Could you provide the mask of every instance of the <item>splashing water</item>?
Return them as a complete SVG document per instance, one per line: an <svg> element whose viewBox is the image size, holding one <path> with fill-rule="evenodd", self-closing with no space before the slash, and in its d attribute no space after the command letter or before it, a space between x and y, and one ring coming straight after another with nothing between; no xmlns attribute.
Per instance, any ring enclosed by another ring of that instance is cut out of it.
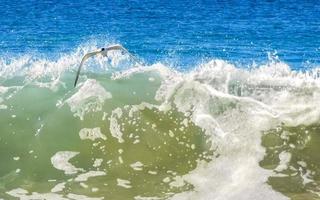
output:
<svg viewBox="0 0 320 200"><path fill-rule="evenodd" d="M35 59L25 56L10 59L2 58L0 64L0 120L1 124L0 147L0 197L5 199L115 199L320 199L319 119L320 113L318 102L320 95L320 83L317 69L305 72L292 71L289 66L279 60L271 59L267 64L248 69L241 69L223 60L213 60L202 64L187 72L176 71L160 63L148 66L132 67L123 55L111 54L111 62L103 58L91 59L88 63L87 70L80 78L80 84L73 89L74 70L78 64L80 56L94 47L87 47L69 55L65 55L56 60Z"/></svg>

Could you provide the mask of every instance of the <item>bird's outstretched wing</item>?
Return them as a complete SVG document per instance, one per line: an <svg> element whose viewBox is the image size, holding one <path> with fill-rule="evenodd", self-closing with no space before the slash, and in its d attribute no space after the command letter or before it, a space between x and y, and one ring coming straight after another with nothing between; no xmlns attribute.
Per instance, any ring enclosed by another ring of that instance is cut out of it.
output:
<svg viewBox="0 0 320 200"><path fill-rule="evenodd" d="M75 81L74 83L74 87L76 86L80 73L82 66L87 59L91 57L100 53L101 53L101 49L100 51L90 52L92 53L87 53L82 59L77 72Z"/></svg>
<svg viewBox="0 0 320 200"><path fill-rule="evenodd" d="M131 59L135 61L137 63L141 65L143 65L143 63L135 56L127 50L127 49L120 45L115 45L113 46L118 48L118 50L122 50L129 55Z"/></svg>
<svg viewBox="0 0 320 200"><path fill-rule="evenodd" d="M87 59L98 54L103 54L101 55L107 56L107 52L111 50L121 50L128 54L130 57L132 59L139 64L142 65L142 63L133 55L126 49L123 46L119 45L111 45L106 48L102 48L101 50L89 53L86 54L82 59L77 72L76 78L74 83L74 87L75 87L79 78L80 73L82 66Z"/></svg>

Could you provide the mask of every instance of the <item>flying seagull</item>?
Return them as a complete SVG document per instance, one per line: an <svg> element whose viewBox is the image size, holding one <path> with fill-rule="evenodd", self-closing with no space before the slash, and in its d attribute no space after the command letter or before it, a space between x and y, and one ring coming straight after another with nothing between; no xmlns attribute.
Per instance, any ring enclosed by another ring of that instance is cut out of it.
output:
<svg viewBox="0 0 320 200"><path fill-rule="evenodd" d="M74 84L74 88L76 86L80 73L82 66L87 59L93 56L100 54L103 56L107 57L108 55L107 56L108 51L115 50L119 50L124 52L128 54L130 57L131 58L139 64L142 65L142 63L126 49L122 46L117 44L118 45L113 45L109 46L106 48L101 48L100 50L88 53L83 57L79 66L76 77Z"/></svg>

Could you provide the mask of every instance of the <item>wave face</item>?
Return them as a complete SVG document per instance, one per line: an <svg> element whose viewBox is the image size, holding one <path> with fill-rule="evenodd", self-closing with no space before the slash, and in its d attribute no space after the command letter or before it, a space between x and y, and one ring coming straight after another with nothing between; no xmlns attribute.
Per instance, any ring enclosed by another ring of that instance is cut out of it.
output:
<svg viewBox="0 0 320 200"><path fill-rule="evenodd" d="M54 60L32 58L28 56L1 59L0 68L0 197L6 199L105 199L235 199L315 199L320 198L319 122L320 114L319 104L320 90L319 71L316 67L312 71L302 72L292 71L288 65L279 61L269 60L267 64L246 69L240 68L223 60L212 60L202 64L187 72L177 71L160 63L156 63L148 66L134 66L122 55L112 54L109 61L101 58L92 59L88 62L77 87L73 88L75 72L80 56L95 47L88 47L62 56Z"/></svg>

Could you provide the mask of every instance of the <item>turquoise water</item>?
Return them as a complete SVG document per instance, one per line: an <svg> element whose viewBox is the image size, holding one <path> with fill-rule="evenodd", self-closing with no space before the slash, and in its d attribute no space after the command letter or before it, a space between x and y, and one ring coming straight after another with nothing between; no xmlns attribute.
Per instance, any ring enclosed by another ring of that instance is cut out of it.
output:
<svg viewBox="0 0 320 200"><path fill-rule="evenodd" d="M1 3L0 50L0 199L90 199L149 199L213 199L217 200L234 199L282 199L307 200L320 198L319 116L320 112L318 104L320 95L319 68L319 6L316 1L293 2L271 1L249 1L141 2L133 1L101 2L57 2L9 1ZM140 59L144 64L135 63L126 55L115 51L109 52L108 58L99 56L89 59L85 64L77 86L73 86L76 72L82 57L87 53L112 44L121 44Z"/></svg>

